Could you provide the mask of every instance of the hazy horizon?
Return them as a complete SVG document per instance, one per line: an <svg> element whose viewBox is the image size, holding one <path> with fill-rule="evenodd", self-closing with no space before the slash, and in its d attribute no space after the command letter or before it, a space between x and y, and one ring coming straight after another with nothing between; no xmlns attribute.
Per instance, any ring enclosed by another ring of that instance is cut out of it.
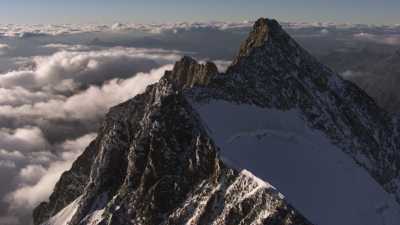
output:
<svg viewBox="0 0 400 225"><path fill-rule="evenodd" d="M357 0L350 2L342 0L331 2L308 0L304 2L294 2L286 0L281 1L275 0L270 1L252 0L244 3L238 0L223 1L213 1L207 0L199 2L175 0L167 2L158 0L151 0L144 3L136 0L131 1L123 0L110 1L100 0L91 0L83 1L71 0L66 2L58 0L32 0L28 2L19 0L0 2L0 24L86 24L90 23L101 24L108 24L118 22L151 23L188 21L233 21L254 20L260 17L274 18L280 21L297 22L327 22L361 24L390 25L400 23L400 15L396 12L400 6L400 2L395 0L373 1L365 1Z"/></svg>

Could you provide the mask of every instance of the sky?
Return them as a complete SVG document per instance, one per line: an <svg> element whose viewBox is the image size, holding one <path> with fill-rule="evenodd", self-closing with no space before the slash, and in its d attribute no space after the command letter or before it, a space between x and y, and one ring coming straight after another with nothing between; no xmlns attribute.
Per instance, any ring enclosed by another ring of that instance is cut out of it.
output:
<svg viewBox="0 0 400 225"><path fill-rule="evenodd" d="M198 21L236 21L251 20L260 17L272 17L282 21L311 22L342 22L372 24L400 24L400 16L398 12L400 5L400 0L330 0L300 0L296 1L290 0L200 0L195 1L187 0L111 0L4 0L0 0L0 23L28 24L41 23L49 24L72 23L103 23L126 22L148 23L155 22Z"/></svg>

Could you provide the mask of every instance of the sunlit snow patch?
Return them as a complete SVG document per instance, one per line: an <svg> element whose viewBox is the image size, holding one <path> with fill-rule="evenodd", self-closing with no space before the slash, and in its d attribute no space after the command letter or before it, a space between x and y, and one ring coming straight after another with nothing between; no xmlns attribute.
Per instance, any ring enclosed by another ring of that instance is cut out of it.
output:
<svg viewBox="0 0 400 225"><path fill-rule="evenodd" d="M76 211L78 208L81 197L79 197L71 203L62 210L55 215L42 225L68 225L68 224L76 212Z"/></svg>

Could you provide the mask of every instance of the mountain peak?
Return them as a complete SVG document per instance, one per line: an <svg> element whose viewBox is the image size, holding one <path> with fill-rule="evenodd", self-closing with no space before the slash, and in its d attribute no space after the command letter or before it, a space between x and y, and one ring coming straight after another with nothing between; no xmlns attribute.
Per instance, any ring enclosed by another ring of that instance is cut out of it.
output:
<svg viewBox="0 0 400 225"><path fill-rule="evenodd" d="M377 224L382 220L393 218L394 224L398 223L397 203L393 202L392 195L400 202L400 191L398 126L364 93L354 85L343 80L331 70L320 63L290 37L275 20L261 18L255 23L253 31L242 45L234 63L225 74L218 75L217 67L212 63L201 64L186 55L156 84L149 86L144 93L111 109L106 118L93 145L95 149L79 165L89 161L93 162L89 171L75 166L61 180L68 180L69 174L82 178L73 183L80 188L69 189L69 185L59 185L48 204L42 204L36 212L36 225L47 219L46 225L61 224L54 221L67 213L71 214L66 223L73 225L104 224L112 225L133 224L163 224L167 225L196 224L268 224L307 225L311 223L286 202L285 198L263 180L272 180L309 219L317 224L354 224L354 221L367 221L361 224ZM353 182L354 177L365 177L359 182ZM359 201L373 196L370 202ZM244 172L234 168L246 168Z"/></svg>
<svg viewBox="0 0 400 225"><path fill-rule="evenodd" d="M247 39L241 44L238 56L236 58L233 64L236 64L242 56L243 57L248 56L254 48L262 47L266 42L277 37L284 32L279 23L275 19L259 18L255 23L252 30L249 35Z"/></svg>
<svg viewBox="0 0 400 225"><path fill-rule="evenodd" d="M207 85L209 82L211 77L219 73L216 65L211 62L207 62L203 64L198 63L196 60L188 56L184 56L181 60L176 63L172 71L168 71L165 76L166 79L172 82L176 85L182 88L187 88L192 87L195 85Z"/></svg>

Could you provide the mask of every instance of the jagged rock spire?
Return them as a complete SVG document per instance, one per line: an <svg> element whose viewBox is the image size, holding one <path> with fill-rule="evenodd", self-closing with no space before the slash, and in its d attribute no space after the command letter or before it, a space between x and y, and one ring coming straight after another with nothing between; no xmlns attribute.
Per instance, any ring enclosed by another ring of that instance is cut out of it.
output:
<svg viewBox="0 0 400 225"><path fill-rule="evenodd" d="M268 24L269 20L262 18L258 20L257 20L253 27L253 29L250 33L248 38L247 38L245 42L243 42L240 48L238 57L244 56L249 54L250 51L255 47L259 47L263 45L268 39L270 29Z"/></svg>
<svg viewBox="0 0 400 225"><path fill-rule="evenodd" d="M203 86L208 84L212 76L218 74L218 70L215 64L211 62L207 62L204 64L200 64L192 58L185 55L181 60L176 63L172 71L166 72L165 78L172 82L176 85L181 88L189 88L195 85L199 85Z"/></svg>
<svg viewBox="0 0 400 225"><path fill-rule="evenodd" d="M241 44L239 52L233 63L234 66L240 59L240 58L248 56L254 48L262 47L265 43L272 39L277 39L285 33L280 25L277 21L272 19L260 18L255 23L252 30L249 35L247 39Z"/></svg>

